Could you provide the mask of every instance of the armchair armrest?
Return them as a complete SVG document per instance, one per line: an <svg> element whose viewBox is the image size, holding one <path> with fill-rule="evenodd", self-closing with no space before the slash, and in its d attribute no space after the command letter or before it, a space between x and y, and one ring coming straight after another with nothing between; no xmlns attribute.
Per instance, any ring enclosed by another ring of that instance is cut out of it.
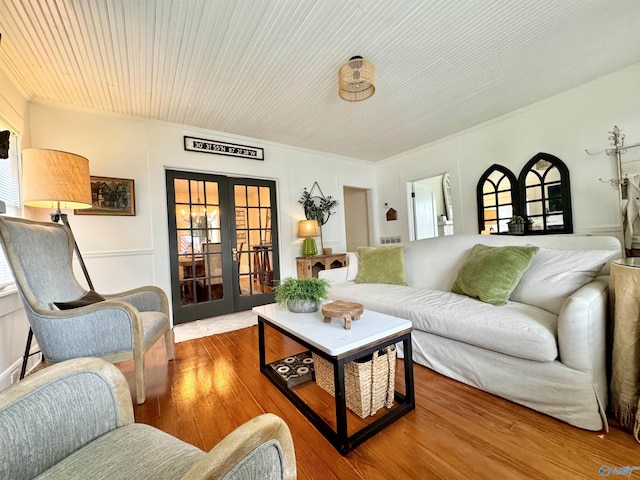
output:
<svg viewBox="0 0 640 480"><path fill-rule="evenodd" d="M183 476L183 480L198 480L258 478L266 480L292 480L296 478L296 464L293 443L289 428L283 420L274 414L267 413L254 418L240 426L228 435L202 458Z"/></svg>
<svg viewBox="0 0 640 480"><path fill-rule="evenodd" d="M155 311L162 312L169 315L169 305L166 293L158 287L154 286L146 286L127 291L113 294L101 294L106 300L116 300L126 302L131 304L139 311Z"/></svg>
<svg viewBox="0 0 640 480"><path fill-rule="evenodd" d="M31 319L34 332L45 357L49 362L58 362L72 358L94 356L102 356L133 349L134 338L140 338L143 331L142 319L138 310L129 303L112 300L107 300L82 307L66 310L44 310L34 313ZM75 332L69 336L68 332Z"/></svg>
<svg viewBox="0 0 640 480"><path fill-rule="evenodd" d="M134 418L129 387L122 373L114 366L100 359L92 358L81 358L60 363L47 368L0 392L0 478L33 478L78 449L107 432L121 426L133 423Z"/></svg>

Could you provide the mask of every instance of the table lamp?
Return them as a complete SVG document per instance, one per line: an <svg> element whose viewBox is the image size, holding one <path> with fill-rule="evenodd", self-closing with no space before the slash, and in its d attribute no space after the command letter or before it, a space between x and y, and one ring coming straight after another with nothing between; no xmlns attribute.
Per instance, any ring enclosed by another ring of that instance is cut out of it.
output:
<svg viewBox="0 0 640 480"><path fill-rule="evenodd" d="M305 239L302 246L302 255L305 257L309 257L314 256L318 253L316 243L314 237L319 235L319 226L317 220L304 220L299 222L298 227L298 236Z"/></svg>

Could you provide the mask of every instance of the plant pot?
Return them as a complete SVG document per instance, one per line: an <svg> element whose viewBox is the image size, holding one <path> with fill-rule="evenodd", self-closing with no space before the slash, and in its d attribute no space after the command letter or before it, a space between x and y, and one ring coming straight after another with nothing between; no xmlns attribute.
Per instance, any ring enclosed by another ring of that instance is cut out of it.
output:
<svg viewBox="0 0 640 480"><path fill-rule="evenodd" d="M525 225L522 223L518 224L508 224L508 228L509 234L514 235L524 235L524 229Z"/></svg>
<svg viewBox="0 0 640 480"><path fill-rule="evenodd" d="M310 313L318 311L320 303L307 300L287 300L286 304L289 311L296 313Z"/></svg>

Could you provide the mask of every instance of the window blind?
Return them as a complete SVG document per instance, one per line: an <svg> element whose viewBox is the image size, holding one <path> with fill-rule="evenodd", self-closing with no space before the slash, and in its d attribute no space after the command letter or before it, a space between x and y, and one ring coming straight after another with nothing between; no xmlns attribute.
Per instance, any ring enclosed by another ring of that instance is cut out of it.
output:
<svg viewBox="0 0 640 480"><path fill-rule="evenodd" d="M6 159L0 159L0 200L4 201L6 205L6 216L20 216L21 212L20 205L20 191L19 187L20 183L19 172L19 137L10 133L9 142L9 157ZM5 257L4 250L0 247L0 285L14 280L12 276Z"/></svg>

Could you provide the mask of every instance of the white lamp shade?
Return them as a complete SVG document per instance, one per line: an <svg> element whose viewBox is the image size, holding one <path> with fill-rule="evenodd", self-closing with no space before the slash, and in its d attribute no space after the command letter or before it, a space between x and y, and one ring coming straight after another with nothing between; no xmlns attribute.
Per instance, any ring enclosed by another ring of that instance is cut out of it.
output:
<svg viewBox="0 0 640 480"><path fill-rule="evenodd" d="M78 209L90 208L92 204L91 188L89 170L89 161L84 157L66 152L51 150L30 148L22 151L23 178L22 183L22 196L24 205L45 208Z"/></svg>
<svg viewBox="0 0 640 480"><path fill-rule="evenodd" d="M317 236L319 235L319 226L317 220L305 220L299 222L298 227L298 237L305 238Z"/></svg>

